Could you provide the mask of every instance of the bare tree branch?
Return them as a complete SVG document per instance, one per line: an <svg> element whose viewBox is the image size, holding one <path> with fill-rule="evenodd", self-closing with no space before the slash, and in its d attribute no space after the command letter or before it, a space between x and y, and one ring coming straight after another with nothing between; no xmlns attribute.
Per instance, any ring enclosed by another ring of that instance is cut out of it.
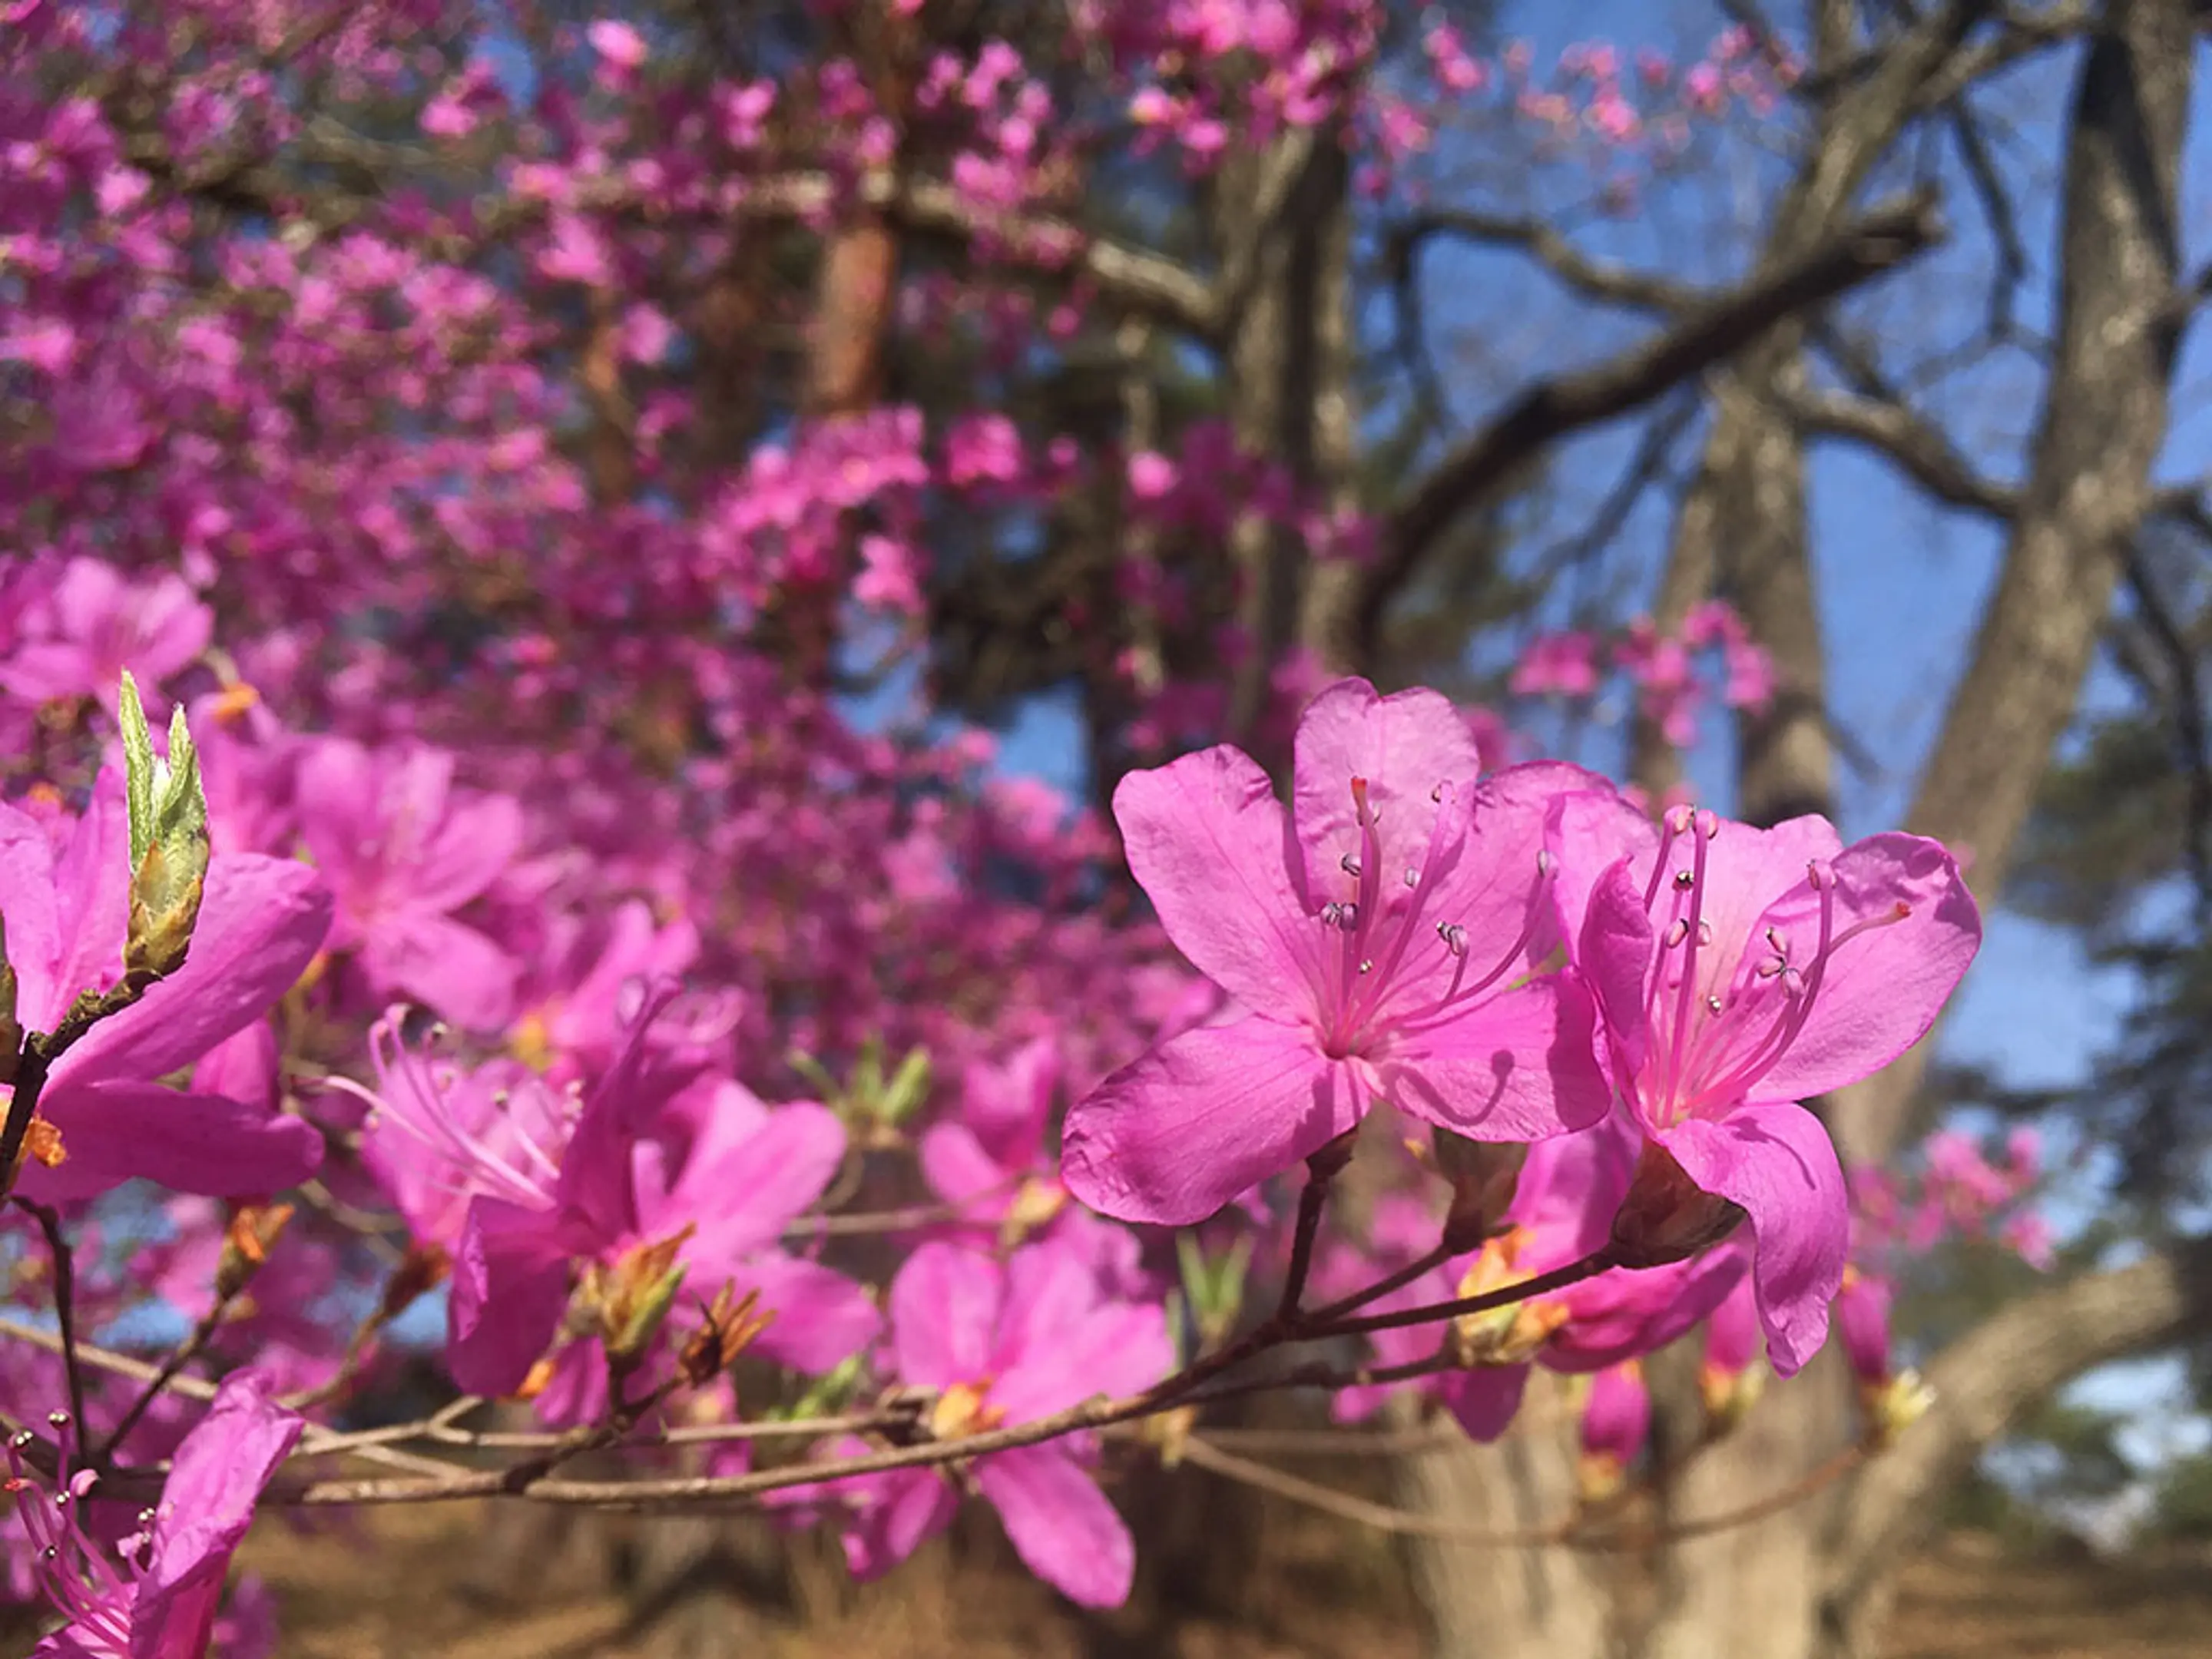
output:
<svg viewBox="0 0 2212 1659"><path fill-rule="evenodd" d="M1651 339L1598 367L1537 382L1454 451L1409 491L1389 518L1377 559L1367 573L1352 626L1352 659L1371 662L1385 609L1455 520L1528 457L1569 434L1626 414L1743 349L1778 324L1817 307L1933 246L1942 233L1931 198L1917 194L1872 210L1798 257L1754 276L1738 289L1709 301Z"/></svg>
<svg viewBox="0 0 2212 1659"><path fill-rule="evenodd" d="M1401 282L1407 279L1422 249L1432 239L1446 237L1523 250L1565 286L1592 300L1670 316L1693 308L1705 298L1695 288L1583 252L1553 225L1540 220L1498 216L1472 210L1436 209L1419 213L1389 228L1384 241L1386 268Z"/></svg>
<svg viewBox="0 0 2212 1659"><path fill-rule="evenodd" d="M1982 1448L2016 1423L2038 1401L2090 1367L2203 1331L2212 1318L2212 1241L2176 1243L2124 1268L2087 1274L2008 1304L1944 1352L1927 1370L1936 1401L1929 1413L1858 1478L1842 1520L1826 1601L1831 1620L1849 1626L1881 1576L1939 1522L1942 1510L1926 1498L1965 1474Z"/></svg>

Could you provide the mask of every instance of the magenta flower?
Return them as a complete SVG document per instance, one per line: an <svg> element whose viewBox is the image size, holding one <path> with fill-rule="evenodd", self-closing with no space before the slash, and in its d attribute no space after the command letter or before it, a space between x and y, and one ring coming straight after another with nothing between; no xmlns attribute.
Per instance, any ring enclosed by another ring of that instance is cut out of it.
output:
<svg viewBox="0 0 2212 1659"><path fill-rule="evenodd" d="M186 961L130 1007L98 1023L55 1063L40 1097L40 1114L59 1131L65 1158L56 1167L27 1163L19 1180L24 1195L46 1202L89 1197L140 1176L182 1192L243 1197L279 1190L307 1176L320 1161L321 1139L305 1121L270 1112L264 1099L241 1100L214 1091L179 1091L163 1082L262 1018L310 963L330 927L331 899L311 869L291 861L235 853L214 857ZM52 1030L81 990L105 990L119 979L127 928L128 830L118 777L108 774L58 853L46 826L12 808L0 806L0 904L9 960L18 975L17 1017L27 1031Z"/></svg>
<svg viewBox="0 0 2212 1659"><path fill-rule="evenodd" d="M842 1275L776 1248L788 1224L826 1189L844 1155L844 1130L827 1108L807 1102L771 1110L735 1084L722 1084L676 1179L665 1180L658 1146L646 1139L653 1115L639 1100L649 1062L646 1029L668 998L662 993L634 1025L619 1060L586 1097L556 1162L534 1136L526 1154L501 1155L459 1125L425 1124L431 1137L467 1138L481 1188L470 1203L455 1255L447 1358L455 1379L472 1393L512 1394L558 1336L578 1264L599 1263L614 1281L658 1249L670 1250L704 1297L727 1283L740 1295L754 1291L775 1320L753 1346L763 1355L806 1371L827 1370L864 1345L879 1322L863 1290ZM588 1386L573 1376L559 1397L586 1410L604 1376L599 1367ZM416 1093L412 1109L435 1112L439 1098Z"/></svg>
<svg viewBox="0 0 2212 1659"><path fill-rule="evenodd" d="M302 837L337 897L332 947L356 950L373 994L411 996L464 1026L484 1030L502 1024L510 1009L518 969L514 960L483 933L453 919L453 913L484 893L515 855L523 836L520 809L511 799L454 789L452 755L419 745L374 752L344 738L324 738L309 744L296 774L297 809Z"/></svg>
<svg viewBox="0 0 2212 1659"><path fill-rule="evenodd" d="M933 1124L920 1139L919 1157L923 1176L939 1199L960 1206L962 1221L996 1226L1010 1222L1021 1231L1052 1219L1066 1200L1064 1191L1047 1164L1046 1128L1062 1069L1057 1044L1050 1038L1037 1038L1024 1045L1001 1064L975 1061L965 1067L959 1116Z"/></svg>
<svg viewBox="0 0 2212 1659"><path fill-rule="evenodd" d="M1419 690L1382 699L1364 680L1342 680L1314 700L1297 732L1295 811L1287 820L1261 769L1239 750L1223 744L1123 779L1114 801L1132 866L1178 949L1248 1012L1176 1036L1109 1078L1068 1114L1062 1168L1069 1191L1090 1206L1125 1220L1193 1223L1355 1126L1375 1098L1479 1140L1531 1140L1589 1126L1607 1112L1610 1091L1592 1053L1592 1003L1572 973L1528 974L1552 942L1541 824L1554 794L1589 787L1589 775L1557 764L1512 768L1482 782L1467 724L1442 696Z"/></svg>
<svg viewBox="0 0 2212 1659"><path fill-rule="evenodd" d="M890 1286L891 1343L900 1380L937 1392L927 1425L944 1440L1043 1419L1097 1395L1131 1394L1164 1376L1174 1358L1160 1309L1107 1300L1087 1265L1073 1252L1049 1242L1017 1250L1003 1267L988 1255L947 1243L929 1242L915 1249ZM975 1488L995 1508L1017 1552L1031 1571L1084 1606L1116 1606L1127 1598L1133 1574L1133 1545L1124 1523L1086 1472L1095 1448L1081 1435L985 1455L972 1463ZM844 1537L848 1563L864 1578L888 1569L951 1522L957 1493L941 1468L914 1468L824 1484L813 1495L846 1500L858 1513Z"/></svg>
<svg viewBox="0 0 2212 1659"><path fill-rule="evenodd" d="M207 1414L178 1447L161 1498L143 1533L124 1543L121 1563L112 1562L76 1522L77 1507L95 1488L89 1471L65 1481L66 1498L52 1497L27 1475L19 1455L28 1431L9 1440L10 1489L34 1547L45 1591L68 1620L33 1650L34 1659L199 1659L209 1650L230 1558L246 1534L259 1493L304 1431L303 1419L276 1404L273 1387L260 1373L237 1371L223 1382Z"/></svg>
<svg viewBox="0 0 2212 1659"><path fill-rule="evenodd" d="M1596 992L1616 1081L1643 1132L1699 1188L1741 1206L1754 1235L1754 1291L1775 1370L1790 1376L1820 1346L1844 1269L1850 1229L1845 1184L1826 1128L1798 1103L1860 1079L1888 1063L1926 1033L1978 949L1981 922L1954 858L1936 842L1902 834L1877 835L1845 849L1826 820L1808 816L1763 830L1676 808L1662 830L1609 793L1566 795L1554 806L1548 839L1561 871L1558 896L1573 959Z"/></svg>
<svg viewBox="0 0 2212 1659"><path fill-rule="evenodd" d="M95 558L70 559L42 601L33 601L24 621L24 639L0 665L0 690L30 703L81 696L94 696L112 714L123 672L129 668L148 692L198 658L210 642L213 616L182 578L171 573L134 584L112 565Z"/></svg>
<svg viewBox="0 0 2212 1659"><path fill-rule="evenodd" d="M1851 1267L1846 1270L1835 1305L1843 1345L1853 1374L1863 1387L1880 1388L1893 1375L1890 1316L1893 1289L1885 1278Z"/></svg>

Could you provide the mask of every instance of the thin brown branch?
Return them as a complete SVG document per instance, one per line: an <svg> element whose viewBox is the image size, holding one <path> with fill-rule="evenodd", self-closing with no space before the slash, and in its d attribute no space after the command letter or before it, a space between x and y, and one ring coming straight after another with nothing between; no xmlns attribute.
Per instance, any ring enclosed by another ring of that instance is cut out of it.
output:
<svg viewBox="0 0 2212 1659"><path fill-rule="evenodd" d="M1202 1437L1193 1436L1182 1447L1184 1459L1202 1468L1334 1516L1399 1535L1418 1536L1498 1548L1565 1547L1593 1552L1620 1553L1650 1550L1680 1540L1717 1534L1766 1519L1806 1500L1857 1467L1869 1455L1865 1445L1849 1446L1790 1485L1731 1510L1662 1526L1604 1527L1601 1518L1578 1510L1542 1528L1506 1529L1483 1528L1376 1502L1237 1455Z"/></svg>

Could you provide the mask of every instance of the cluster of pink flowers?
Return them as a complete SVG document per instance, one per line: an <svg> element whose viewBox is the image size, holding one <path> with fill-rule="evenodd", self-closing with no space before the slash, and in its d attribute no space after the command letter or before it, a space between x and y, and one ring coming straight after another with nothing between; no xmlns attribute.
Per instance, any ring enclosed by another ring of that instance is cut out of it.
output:
<svg viewBox="0 0 2212 1659"><path fill-rule="evenodd" d="M1515 665L1509 687L1515 696L1557 697L1585 703L1598 697L1607 683L1601 657L1633 688L1639 710L1675 748L1686 748L1697 740L1698 715L1710 691L1700 674L1701 658L1709 654L1718 663L1720 701L1731 709L1758 713L1771 701L1776 684L1771 661L1731 606L1717 599L1695 606L1675 635L1662 635L1649 618L1638 618L1608 642L1583 629L1547 633L1534 640Z"/></svg>

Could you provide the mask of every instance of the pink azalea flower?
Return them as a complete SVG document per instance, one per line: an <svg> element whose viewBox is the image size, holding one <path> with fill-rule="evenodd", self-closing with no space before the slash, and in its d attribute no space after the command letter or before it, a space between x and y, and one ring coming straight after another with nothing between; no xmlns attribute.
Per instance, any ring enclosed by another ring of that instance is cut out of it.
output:
<svg viewBox="0 0 2212 1659"><path fill-rule="evenodd" d="M512 799L453 787L453 756L416 744L373 751L344 738L323 738L308 744L295 777L301 835L337 896L332 948L356 950L373 994L414 997L462 1025L480 1029L498 1026L509 1013L518 969L511 957L480 932L453 919L453 913L485 892L514 858L523 837L520 810Z"/></svg>
<svg viewBox="0 0 2212 1659"><path fill-rule="evenodd" d="M1174 1358L1160 1309L1107 1300L1086 1264L1071 1251L1047 1243L1017 1250L1003 1267L988 1254L933 1242L915 1249L890 1286L891 1343L901 1381L937 1391L929 1427L945 1439L1046 1418L1101 1393L1121 1395L1146 1386L1165 1374ZM1010 1540L1029 1570L1084 1606L1115 1606L1127 1599L1133 1572L1134 1547L1126 1526L1085 1470L1095 1451L1089 1437L1072 1437L979 1456L972 1465L975 1487L998 1511ZM846 1499L858 1512L844 1539L852 1571L864 1578L887 1570L951 1522L957 1493L941 1468L915 1468L823 1485L812 1494Z"/></svg>
<svg viewBox="0 0 2212 1659"><path fill-rule="evenodd" d="M775 1248L788 1224L825 1191L844 1155L844 1130L827 1108L807 1102L771 1110L733 1083L721 1085L678 1176L670 1180L639 1099L647 1059L645 1030L666 1000L665 993L637 1021L619 1060L586 1097L556 1164L537 1146L528 1165L507 1158L469 1205L455 1256L447 1358L456 1381L475 1394L512 1394L556 1338L568 1305L574 1264L596 1261L617 1272L638 1251L669 1244L706 1295L726 1283L741 1294L754 1290L776 1319L753 1346L769 1358L811 1372L830 1369L868 1340L878 1322L862 1290L840 1274Z"/></svg>
<svg viewBox="0 0 2212 1659"><path fill-rule="evenodd" d="M1845 1183L1826 1129L1797 1102L1840 1088L1885 1066L1926 1033L1979 946L1979 915L1953 857L1936 842L1903 834L1875 835L1845 849L1826 820L1806 816L1764 830L1677 808L1657 827L1609 792L1565 795L1553 807L1548 839L1561 872L1557 895L1572 958L1596 992L1616 1081L1643 1132L1699 1188L1741 1206L1754 1234L1754 1289L1775 1370L1790 1376L1820 1346L1844 1271L1850 1228Z"/></svg>
<svg viewBox="0 0 2212 1659"><path fill-rule="evenodd" d="M301 1119L270 1113L264 1101L173 1089L163 1082L263 1018L310 963L330 927L331 899L311 869L294 862L243 854L219 854L210 865L201 909L185 964L151 987L137 1003L98 1023L54 1064L40 1097L40 1112L60 1133L65 1158L54 1168L27 1162L18 1184L25 1196L47 1202L93 1196L139 1176L182 1192L239 1197L276 1191L305 1178L320 1160L320 1137ZM45 825L11 808L0 805L0 916L4 916L7 956L17 975L17 1017L27 1031L53 1030L81 990L106 990L121 976L129 890L128 828L118 777L109 773L58 849Z"/></svg>
<svg viewBox="0 0 2212 1659"><path fill-rule="evenodd" d="M207 1414L178 1447L161 1498L143 1533L125 1543L121 1563L112 1562L77 1522L77 1507L95 1488L88 1471L66 1481L67 1498L52 1496L27 1474L19 1454L28 1431L9 1441L10 1489L37 1553L44 1589L68 1620L34 1649L34 1659L199 1659L209 1651L230 1557L246 1536L259 1493L301 1436L303 1419L276 1404L274 1388L261 1373L246 1370L226 1378Z"/></svg>
<svg viewBox="0 0 2212 1659"><path fill-rule="evenodd" d="M1002 1064L974 1061L965 1070L960 1115L933 1124L921 1136L918 1154L923 1176L939 1199L961 1206L963 1219L998 1225L1020 1209L1032 1224L1049 1219L1058 1210L1063 1190L1046 1164L1045 1131L1062 1069L1057 1045L1051 1038L1038 1038L1024 1045Z"/></svg>
<svg viewBox="0 0 2212 1659"><path fill-rule="evenodd" d="M1108 1079L1068 1114L1062 1170L1069 1190L1090 1206L1127 1221L1194 1222L1354 1127L1374 1098L1480 1140L1530 1140L1590 1126L1607 1112L1610 1091L1591 1052L1592 1004L1572 973L1528 974L1536 951L1547 948L1549 862L1540 848L1540 824L1552 796L1587 785L1588 775L1557 764L1513 768L1483 781L1467 725L1447 701L1426 690L1381 698L1364 680L1342 680L1314 701L1297 732L1295 810L1287 818L1260 766L1225 744L1124 778L1114 799L1131 865L1177 948L1248 1012L1173 1037Z"/></svg>
<svg viewBox="0 0 2212 1659"><path fill-rule="evenodd" d="M49 592L31 603L22 621L23 640L0 665L0 690L27 702L91 695L113 712L123 671L129 668L147 692L195 660L210 643L213 615L182 579L172 573L134 584L109 563L87 556L69 560ZM161 712L149 702L149 714Z"/></svg>

